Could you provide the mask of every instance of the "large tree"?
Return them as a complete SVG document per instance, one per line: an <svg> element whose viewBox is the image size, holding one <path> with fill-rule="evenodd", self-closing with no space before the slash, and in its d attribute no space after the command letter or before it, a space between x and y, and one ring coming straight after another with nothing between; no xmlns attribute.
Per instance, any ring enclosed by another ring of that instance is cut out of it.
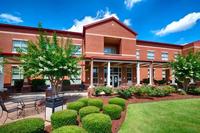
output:
<svg viewBox="0 0 200 133"><path fill-rule="evenodd" d="M52 89L53 89L55 94L57 94L60 90L62 86L63 80L64 80L66 76L72 80L77 77L80 73L80 68L78 64L79 60L80 61L81 57L74 57L74 53L78 50L72 43L72 39L63 39L65 38L58 39L58 38L55 32L53 35L53 37L49 37L45 32L44 33L40 27L39 30L39 36L36 42L30 41L28 43L28 47L26 51L22 49L19 50L21 54L20 59L22 63L21 67L25 70L24 71L25 76L34 78L37 77L48 78L51 84Z"/></svg>
<svg viewBox="0 0 200 133"><path fill-rule="evenodd" d="M174 74L177 80L181 82L185 90L187 91L190 82L192 79L195 83L196 80L200 80L200 52L191 52L187 55L179 55L176 60L170 63L171 66L174 71Z"/></svg>

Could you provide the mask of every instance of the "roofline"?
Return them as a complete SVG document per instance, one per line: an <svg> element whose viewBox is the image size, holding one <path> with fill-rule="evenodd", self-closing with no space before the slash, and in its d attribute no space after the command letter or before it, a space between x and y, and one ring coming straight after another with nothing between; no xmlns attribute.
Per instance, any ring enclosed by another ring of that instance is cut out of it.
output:
<svg viewBox="0 0 200 133"><path fill-rule="evenodd" d="M138 42L151 43L164 45L169 46L181 48L184 48L182 47L186 45L173 44L171 43L157 42L153 41L139 40L137 38L136 43L138 40ZM137 43L137 45L138 45L138 44Z"/></svg>
<svg viewBox="0 0 200 133"><path fill-rule="evenodd" d="M82 37L84 35L82 33L78 32L67 31L61 30L52 29L44 28L40 28L43 30L47 32L54 32L62 34L66 34L75 35ZM37 30L38 32L38 27L24 26L18 25L8 24L0 23L0 27L9 28L15 28L22 29L33 30Z"/></svg>
<svg viewBox="0 0 200 133"><path fill-rule="evenodd" d="M131 29L126 25L114 17L113 16L111 17L97 21L93 23L86 25L83 26L83 33L85 33L85 29L93 27L100 24L105 23L108 21L113 20L129 31L135 35L137 35L137 33Z"/></svg>

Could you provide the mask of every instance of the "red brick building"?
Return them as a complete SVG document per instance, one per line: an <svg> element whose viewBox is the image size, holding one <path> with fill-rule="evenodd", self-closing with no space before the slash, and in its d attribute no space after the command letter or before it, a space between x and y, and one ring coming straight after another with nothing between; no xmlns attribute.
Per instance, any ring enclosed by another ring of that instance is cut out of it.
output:
<svg viewBox="0 0 200 133"><path fill-rule="evenodd" d="M80 48L79 54L83 54L84 61L82 61L80 66L82 71L80 76L80 80L76 82L78 83L83 82L84 84L89 86L100 85L105 85L117 87L117 86L124 85L140 84L143 79L149 79L149 84L153 84L155 80L160 80L164 78L168 80L170 79L174 82L171 70L163 65L175 59L178 54L186 54L190 51L195 51L200 49L200 40L189 44L183 45L178 45L156 42L146 41L137 39L137 33L113 17L110 18L106 19L87 25L83 27L83 32L81 33L57 30L47 29L43 29L49 34L47 35L52 36L53 32L56 32L59 37L67 38L71 38L76 46ZM4 65L4 69L1 69L1 77L3 84L12 84L12 80L23 78L23 75L17 66L19 65L17 61L13 58L13 55L17 55L16 50L17 47L26 48L27 46L26 42L30 40L35 41L38 35L38 28L4 24L0 24L0 50L1 59L5 57L9 60L10 64Z"/></svg>

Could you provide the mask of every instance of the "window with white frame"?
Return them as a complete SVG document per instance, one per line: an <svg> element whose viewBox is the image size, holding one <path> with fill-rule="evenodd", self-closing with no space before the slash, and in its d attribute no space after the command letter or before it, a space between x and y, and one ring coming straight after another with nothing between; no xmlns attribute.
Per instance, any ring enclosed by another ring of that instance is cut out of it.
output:
<svg viewBox="0 0 200 133"><path fill-rule="evenodd" d="M162 78L165 79L166 77L166 70L164 69L162 69Z"/></svg>
<svg viewBox="0 0 200 133"><path fill-rule="evenodd" d="M156 59L155 58L155 56L154 51L147 51L147 59L152 60Z"/></svg>
<svg viewBox="0 0 200 133"><path fill-rule="evenodd" d="M18 49L23 50L23 52L26 52L27 50L28 44L27 46L27 41L23 40L13 40L12 44L13 42L13 47L12 52L17 52Z"/></svg>
<svg viewBox="0 0 200 133"><path fill-rule="evenodd" d="M167 52L163 52L161 55L162 60L164 61L168 61L168 53Z"/></svg>
<svg viewBox="0 0 200 133"><path fill-rule="evenodd" d="M132 68L127 68L127 81L132 81Z"/></svg>
<svg viewBox="0 0 200 133"><path fill-rule="evenodd" d="M140 51L138 50L136 50L136 59L140 59Z"/></svg>
<svg viewBox="0 0 200 133"><path fill-rule="evenodd" d="M74 45L76 49L76 53L75 51L74 55L81 55L82 54L82 50L81 45Z"/></svg>
<svg viewBox="0 0 200 133"><path fill-rule="evenodd" d="M23 79L24 78L23 71L19 66L12 66L12 83L10 84L14 85L14 81L16 80Z"/></svg>

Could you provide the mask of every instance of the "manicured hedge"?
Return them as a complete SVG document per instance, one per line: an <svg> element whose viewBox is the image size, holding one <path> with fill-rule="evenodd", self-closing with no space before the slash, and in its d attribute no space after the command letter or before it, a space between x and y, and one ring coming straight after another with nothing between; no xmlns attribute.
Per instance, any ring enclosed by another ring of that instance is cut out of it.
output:
<svg viewBox="0 0 200 133"><path fill-rule="evenodd" d="M101 109L102 109L103 105L103 101L100 99L89 99L88 102L88 106L95 106Z"/></svg>
<svg viewBox="0 0 200 133"><path fill-rule="evenodd" d="M21 120L11 123L1 126L0 127L0 133L43 133L44 131L44 121L42 119L38 118L27 118L29 119L25 119Z"/></svg>
<svg viewBox="0 0 200 133"><path fill-rule="evenodd" d="M112 120L115 120L120 118L121 117L121 113L123 109L122 108L121 106L114 104L107 104L109 105L105 105L103 108L103 113L109 115Z"/></svg>
<svg viewBox="0 0 200 133"><path fill-rule="evenodd" d="M86 98L82 98L78 99L79 102L83 102L86 107L88 104L88 100L90 99Z"/></svg>
<svg viewBox="0 0 200 133"><path fill-rule="evenodd" d="M76 101L75 102L67 103L67 109L79 111L81 108L85 106L86 105L82 102Z"/></svg>
<svg viewBox="0 0 200 133"><path fill-rule="evenodd" d="M98 107L94 106L86 106L88 107L84 107L79 110L79 115L81 119L85 116L92 113L99 113L100 111L100 109Z"/></svg>
<svg viewBox="0 0 200 133"><path fill-rule="evenodd" d="M73 110L63 110L65 111L60 111L56 112L51 115L51 122L53 129L54 129L67 125L76 125L77 123L77 111Z"/></svg>
<svg viewBox="0 0 200 133"><path fill-rule="evenodd" d="M65 126L61 127L57 129L53 130L53 132L51 133L86 133L88 132L84 129L78 126Z"/></svg>
<svg viewBox="0 0 200 133"><path fill-rule="evenodd" d="M85 128L88 132L89 133L111 133L112 131L112 122L111 118L107 115L99 113L92 113L94 114L90 114L86 116L82 119L82 124L83 128Z"/></svg>
<svg viewBox="0 0 200 133"><path fill-rule="evenodd" d="M126 104L126 100L125 99L114 97L116 98L113 98L109 99L109 104L115 104L121 106L124 111Z"/></svg>

